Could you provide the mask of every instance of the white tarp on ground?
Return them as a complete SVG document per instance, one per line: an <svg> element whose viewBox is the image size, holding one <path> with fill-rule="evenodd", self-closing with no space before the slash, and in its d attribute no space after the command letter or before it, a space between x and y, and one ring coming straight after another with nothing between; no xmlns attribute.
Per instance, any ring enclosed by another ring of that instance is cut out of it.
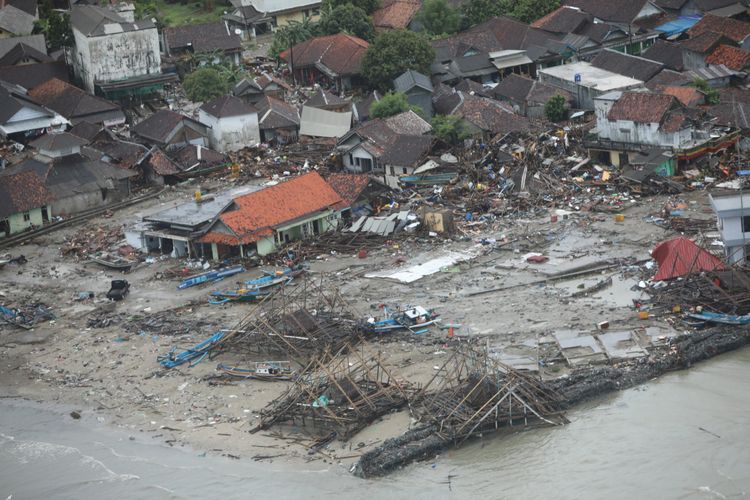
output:
<svg viewBox="0 0 750 500"><path fill-rule="evenodd" d="M351 119L352 115L351 111L347 112L336 112L324 110L307 106L303 106L301 118L299 135L318 137L339 138L346 134L351 129Z"/></svg>
<svg viewBox="0 0 750 500"><path fill-rule="evenodd" d="M437 272L441 269L445 267L451 266L459 262L470 260L477 256L472 251L465 251L461 252L455 251L450 251L446 254L412 266L392 270L382 271L365 274L365 278L379 278L392 279L404 283L410 283Z"/></svg>

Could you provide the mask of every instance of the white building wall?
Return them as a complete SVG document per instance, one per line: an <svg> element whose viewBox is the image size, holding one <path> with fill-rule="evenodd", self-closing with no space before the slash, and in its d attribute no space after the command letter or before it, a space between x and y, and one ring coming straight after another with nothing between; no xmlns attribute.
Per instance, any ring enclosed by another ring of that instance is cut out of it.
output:
<svg viewBox="0 0 750 500"><path fill-rule="evenodd" d="M605 108L603 105L597 109L597 127L600 138L607 139L618 142L677 148L689 142L691 138L691 133L690 129L685 129L672 133L665 133L659 129L659 123L638 123L627 120L610 120L606 118ZM600 114L604 114L603 120Z"/></svg>
<svg viewBox="0 0 750 500"><path fill-rule="evenodd" d="M363 167L363 163L362 160L370 160L374 171L377 163L375 158L362 147L358 147L344 154L343 163L344 167L351 172L358 173L366 173L370 171Z"/></svg>
<svg viewBox="0 0 750 500"><path fill-rule="evenodd" d="M217 118L209 114L202 110L199 110L199 121L211 127L209 131L209 138L211 147L216 150L224 153L254 146L260 143L260 132L257 113L229 117Z"/></svg>
<svg viewBox="0 0 750 500"><path fill-rule="evenodd" d="M121 80L144 75L161 73L161 64L158 35L156 27L147 29L97 36L87 37L77 30L73 29L75 44L74 50L75 72L82 81L87 91L94 94L94 82L98 80L107 82Z"/></svg>

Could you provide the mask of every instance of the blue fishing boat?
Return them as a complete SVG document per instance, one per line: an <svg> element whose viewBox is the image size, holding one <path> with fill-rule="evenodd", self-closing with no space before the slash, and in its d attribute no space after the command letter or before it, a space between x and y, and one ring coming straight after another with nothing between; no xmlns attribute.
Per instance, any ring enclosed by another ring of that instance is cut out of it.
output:
<svg viewBox="0 0 750 500"><path fill-rule="evenodd" d="M708 322L732 325L746 325L750 324L750 315L731 315L719 313L707 312L706 311L698 313L688 313L687 316L691 318Z"/></svg>
<svg viewBox="0 0 750 500"><path fill-rule="evenodd" d="M459 174L455 172L448 172L446 173L403 176L399 177L399 181L404 184L417 185L434 185L447 184L453 181Z"/></svg>
<svg viewBox="0 0 750 500"><path fill-rule="evenodd" d="M294 268L286 268L280 271L270 272L264 272L264 276L256 279L243 281L241 287L235 290L227 291L218 291L211 293L210 304L215 305L224 304L231 301L246 302L250 302L271 294L270 288L278 285L284 286L292 282L294 278L305 272L305 269L301 267Z"/></svg>
<svg viewBox="0 0 750 500"><path fill-rule="evenodd" d="M384 309L387 317L383 320L367 322L366 328L374 333L385 333L396 330L408 330L414 333L423 333L426 328L439 322L438 314L419 306L415 306L402 311L396 311L391 314L385 306Z"/></svg>
<svg viewBox="0 0 750 500"><path fill-rule="evenodd" d="M244 267L240 265L230 267L218 270L215 270L189 277L182 281L177 287L179 289L184 289L204 283L220 281L225 278L245 271Z"/></svg>
<svg viewBox="0 0 750 500"><path fill-rule="evenodd" d="M280 284L286 284L294 278L304 273L305 269L300 266L292 268L284 268L283 270L272 272L264 271L264 276L252 280L248 280L241 282L249 289L257 289L268 288Z"/></svg>
<svg viewBox="0 0 750 500"><path fill-rule="evenodd" d="M207 339L193 347L177 354L174 346L167 355L161 355L156 358L163 367L171 369L180 365L198 359L194 364L198 363L209 354L212 349L221 343L227 332L223 330L216 333Z"/></svg>

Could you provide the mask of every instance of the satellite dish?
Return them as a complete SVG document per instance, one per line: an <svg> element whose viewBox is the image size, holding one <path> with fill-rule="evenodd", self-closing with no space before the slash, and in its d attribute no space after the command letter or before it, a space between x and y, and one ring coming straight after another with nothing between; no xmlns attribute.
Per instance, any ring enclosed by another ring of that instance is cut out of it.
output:
<svg viewBox="0 0 750 500"><path fill-rule="evenodd" d="M237 35L241 35L242 31L239 29L235 29L234 32Z"/></svg>

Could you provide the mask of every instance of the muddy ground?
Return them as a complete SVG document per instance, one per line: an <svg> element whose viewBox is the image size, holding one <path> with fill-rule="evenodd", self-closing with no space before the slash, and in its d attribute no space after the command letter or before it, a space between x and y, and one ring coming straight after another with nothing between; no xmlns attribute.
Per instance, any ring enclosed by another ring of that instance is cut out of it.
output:
<svg viewBox="0 0 750 500"><path fill-rule="evenodd" d="M251 304L208 305L210 291L231 288L233 282L258 276L261 269L255 268L224 282L178 291L177 280L159 279L160 274L182 263L166 257L142 264L125 276L59 253L66 240L82 225L59 230L7 251L25 255L30 262L22 266L7 266L0 270L0 303L15 306L36 301L52 307L57 319L39 324L30 332L6 325L0 328L0 395L72 404L138 436L230 456L294 462L314 460L332 461L348 468L362 452L408 429L412 423L406 411L389 415L346 442L337 442L321 454L308 455L306 430L289 427L250 434L260 410L288 387L286 382L237 381L226 385L209 385L217 362L240 365L260 359L228 352L192 367L163 371L157 363L157 355L196 344L220 328L231 328L249 312ZM421 236L383 245L361 260L354 255L314 255L309 260L311 276L323 275L328 286L338 287L361 319L379 314L378 304L412 304L436 309L446 323L462 325L455 333L459 338L483 337L498 354L528 347L558 330L594 331L599 322L608 321L611 328L623 329L664 324L665 318L639 319L631 304L641 293L630 289L649 271L643 265L655 243L674 234L643 218L660 212L668 197L641 198L621 210L625 222L615 222L612 214L575 212L552 223L551 211L460 228L452 237ZM371 349L380 351L402 377L424 384L447 355L443 345L447 332L436 327L429 334L388 336L374 342ZM464 252L477 256L407 285L382 278L367 278L364 274L414 265L448 252ZM86 222L87 227L127 224L176 201L188 201L195 187L185 186L107 217ZM686 217L713 218L705 191L680 196L687 204ZM590 265L611 265L641 261L632 267L624 264L596 274L544 284L545 279ZM111 279L124 278L131 282L131 293L123 302L113 303L104 298ZM611 275L614 285L589 297L571 298L572 293ZM545 366L543 375L551 379L566 374L567 366ZM544 264L527 263L524 256L533 251L550 257ZM93 301L75 301L80 291L95 291ZM296 441L277 439L280 433L297 437ZM497 288L505 289L480 295L471 293ZM482 245L481 240L496 239L496 245Z"/></svg>

